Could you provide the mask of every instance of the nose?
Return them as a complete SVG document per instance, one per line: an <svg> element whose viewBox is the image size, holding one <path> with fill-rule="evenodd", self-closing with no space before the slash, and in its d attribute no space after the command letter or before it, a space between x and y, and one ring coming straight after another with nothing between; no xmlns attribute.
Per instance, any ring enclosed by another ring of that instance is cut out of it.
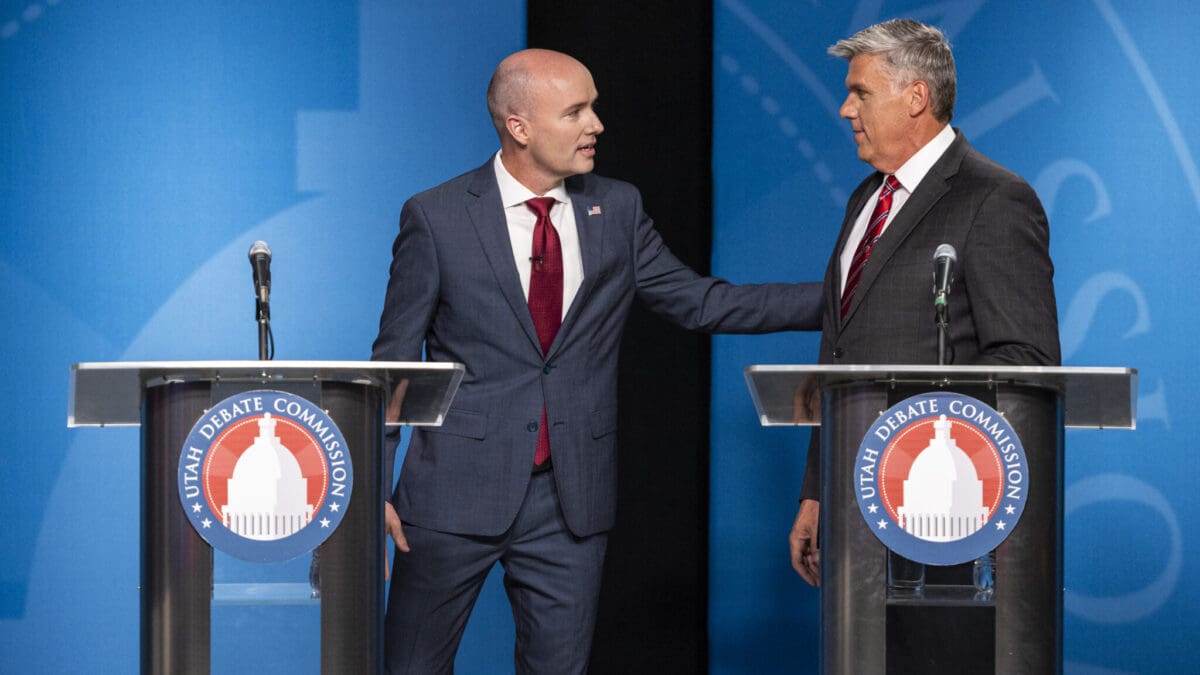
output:
<svg viewBox="0 0 1200 675"><path fill-rule="evenodd" d="M845 119L854 119L857 115L857 109L854 103L854 96L852 93L847 95L847 96L839 110L839 115Z"/></svg>
<svg viewBox="0 0 1200 675"><path fill-rule="evenodd" d="M589 134L595 135L599 135L604 132L604 127L598 115L593 110L591 114L591 119L587 129Z"/></svg>

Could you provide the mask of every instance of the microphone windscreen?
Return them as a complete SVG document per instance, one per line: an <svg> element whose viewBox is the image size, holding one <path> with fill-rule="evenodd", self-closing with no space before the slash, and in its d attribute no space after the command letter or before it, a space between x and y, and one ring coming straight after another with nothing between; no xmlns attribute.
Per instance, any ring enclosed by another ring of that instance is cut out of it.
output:
<svg viewBox="0 0 1200 675"><path fill-rule="evenodd" d="M249 250L248 256L252 259L259 254L264 254L268 260L271 258L271 252L266 242L260 240L253 243Z"/></svg>

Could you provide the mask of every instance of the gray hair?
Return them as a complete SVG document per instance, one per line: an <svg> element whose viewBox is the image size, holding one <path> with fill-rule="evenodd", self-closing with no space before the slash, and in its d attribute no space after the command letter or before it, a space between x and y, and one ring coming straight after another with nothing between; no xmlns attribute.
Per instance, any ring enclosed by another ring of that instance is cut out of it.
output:
<svg viewBox="0 0 1200 675"><path fill-rule="evenodd" d="M894 82L903 84L922 79L929 85L932 113L938 121L949 122L952 117L956 94L956 76L954 60L950 46L943 33L935 27L909 19L893 19L863 29L849 38L840 40L827 49L828 54L849 60L860 54L881 54Z"/></svg>

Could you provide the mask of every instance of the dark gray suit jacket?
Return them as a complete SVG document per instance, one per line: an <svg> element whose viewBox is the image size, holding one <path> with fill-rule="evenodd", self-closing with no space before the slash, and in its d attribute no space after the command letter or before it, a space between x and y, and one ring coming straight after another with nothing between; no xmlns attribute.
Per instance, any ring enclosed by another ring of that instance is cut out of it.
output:
<svg viewBox="0 0 1200 675"><path fill-rule="evenodd" d="M498 535L511 525L526 493L543 405L547 408L555 478L566 523L575 536L585 536L612 528L616 503L617 361L622 332L635 294L653 311L688 329L711 332L757 332L818 329L821 311L820 284L738 286L694 273L671 254L642 209L640 193L629 184L588 174L567 179L580 239L584 279L547 356L543 357L519 278L491 160L480 168L411 198L402 210L385 304L372 358L378 360L420 360L424 344L427 360L463 362L467 373L442 427L415 429L393 500L401 519L426 528L463 534Z"/></svg>
<svg viewBox="0 0 1200 675"><path fill-rule="evenodd" d="M1058 365L1061 361L1047 219L1037 195L1023 179L977 152L960 133L931 169L878 240L867 263L844 321L840 321L840 256L855 220L886 176L877 172L862 182L849 199L841 232L825 273L825 304L819 362L825 364L937 364L937 336L932 299L933 252L943 242L956 248L955 280L950 297L948 345L953 346L955 364ZM814 432L809 452L801 499L820 499L819 434Z"/></svg>

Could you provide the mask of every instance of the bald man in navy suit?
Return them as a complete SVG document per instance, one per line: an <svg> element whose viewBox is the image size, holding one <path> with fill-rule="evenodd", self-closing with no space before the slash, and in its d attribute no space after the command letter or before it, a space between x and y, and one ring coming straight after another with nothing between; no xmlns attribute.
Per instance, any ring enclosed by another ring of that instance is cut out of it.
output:
<svg viewBox="0 0 1200 675"><path fill-rule="evenodd" d="M500 562L516 625L516 672L563 674L587 670L608 532L615 522L617 466L617 360L625 320L635 297L656 313L687 329L708 332L752 333L820 328L820 284L734 285L687 269L663 244L633 185L590 175L603 126L593 107L598 94L589 71L572 57L545 50L523 50L503 60L489 84L488 105L501 148L479 168L410 199L403 208L374 360L420 360L462 362L466 375L442 427L415 429L386 518L398 551L386 618L386 660L389 673L449 673L471 609L491 567ZM561 324L549 339L531 313L545 258L559 259L539 248L552 228L561 259ZM545 208L551 229L537 210Z"/></svg>

